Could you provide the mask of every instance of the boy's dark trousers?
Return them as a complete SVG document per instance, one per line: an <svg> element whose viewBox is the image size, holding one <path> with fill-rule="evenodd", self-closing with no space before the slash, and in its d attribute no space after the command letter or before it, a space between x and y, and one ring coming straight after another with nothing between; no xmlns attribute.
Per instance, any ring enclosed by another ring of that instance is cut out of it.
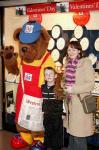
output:
<svg viewBox="0 0 99 150"><path fill-rule="evenodd" d="M53 150L60 150L63 146L63 123L62 116L59 114L44 114L44 120L43 122L45 130L44 133L45 131L44 136L44 143L46 148L51 148Z"/></svg>

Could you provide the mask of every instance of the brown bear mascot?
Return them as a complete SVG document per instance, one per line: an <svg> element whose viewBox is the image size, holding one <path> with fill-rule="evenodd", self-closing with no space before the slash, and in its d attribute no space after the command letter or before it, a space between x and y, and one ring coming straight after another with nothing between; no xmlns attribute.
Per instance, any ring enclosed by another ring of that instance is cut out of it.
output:
<svg viewBox="0 0 99 150"><path fill-rule="evenodd" d="M20 74L20 80L18 86L16 97L16 116L15 118L17 131L20 132L14 136L11 141L11 144L13 148L23 148L29 145L33 145L34 139L34 137L41 134L42 137L43 131L43 126L42 101L41 86L44 81L43 72L44 68L49 66L55 68L55 65L48 51L47 50L50 37L48 33L45 28L35 21L30 21L26 23L25 23L22 28L18 28L14 33L14 40L18 42L19 46L19 53L15 53L13 47L11 46L7 46L1 51L1 55L3 56L5 66L9 73L16 74L16 75ZM55 90L56 92L59 87L57 88L56 86Z"/></svg>

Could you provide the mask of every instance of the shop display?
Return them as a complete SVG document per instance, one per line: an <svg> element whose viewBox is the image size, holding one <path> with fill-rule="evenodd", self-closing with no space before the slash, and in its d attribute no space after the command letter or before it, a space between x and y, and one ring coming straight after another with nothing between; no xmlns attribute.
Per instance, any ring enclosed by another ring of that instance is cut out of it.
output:
<svg viewBox="0 0 99 150"><path fill-rule="evenodd" d="M83 37L85 38L81 39L80 44L82 45L82 49L84 52L87 48L88 50L89 45L89 41L87 37Z"/></svg>
<svg viewBox="0 0 99 150"><path fill-rule="evenodd" d="M59 50L63 50L65 47L65 39L62 37L60 37L57 41L56 43L57 47Z"/></svg>
<svg viewBox="0 0 99 150"><path fill-rule="evenodd" d="M99 43L98 45L99 41L99 37L98 37L95 42L94 44L94 48L95 46L96 51L99 51Z"/></svg>
<svg viewBox="0 0 99 150"><path fill-rule="evenodd" d="M95 115L95 132L98 133L99 133L99 111L97 111Z"/></svg>
<svg viewBox="0 0 99 150"><path fill-rule="evenodd" d="M95 81L94 91L93 89L92 93L93 95L98 96L99 96L99 81Z"/></svg>
<svg viewBox="0 0 99 150"><path fill-rule="evenodd" d="M83 27L78 25L79 26L76 26L74 30L74 34L75 38L80 39L83 35Z"/></svg>
<svg viewBox="0 0 99 150"><path fill-rule="evenodd" d="M56 25L54 26L53 27L51 33L52 37L55 39L59 38L60 37L62 33L62 29L61 26L57 25Z"/></svg>
<svg viewBox="0 0 99 150"><path fill-rule="evenodd" d="M54 61L57 61L59 59L60 55L59 51L56 49L54 49L51 54L52 57Z"/></svg>
<svg viewBox="0 0 99 150"><path fill-rule="evenodd" d="M48 49L49 51L53 49L55 46L55 42L53 38L50 38L49 44L48 45Z"/></svg>

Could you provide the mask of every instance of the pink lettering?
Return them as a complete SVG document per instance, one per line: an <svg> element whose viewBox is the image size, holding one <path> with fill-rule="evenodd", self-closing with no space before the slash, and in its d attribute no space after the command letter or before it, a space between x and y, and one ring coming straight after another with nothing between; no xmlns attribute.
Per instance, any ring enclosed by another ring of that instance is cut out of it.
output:
<svg viewBox="0 0 99 150"><path fill-rule="evenodd" d="M40 106L40 103L30 101L28 98L26 101L26 103L30 104L34 106Z"/></svg>

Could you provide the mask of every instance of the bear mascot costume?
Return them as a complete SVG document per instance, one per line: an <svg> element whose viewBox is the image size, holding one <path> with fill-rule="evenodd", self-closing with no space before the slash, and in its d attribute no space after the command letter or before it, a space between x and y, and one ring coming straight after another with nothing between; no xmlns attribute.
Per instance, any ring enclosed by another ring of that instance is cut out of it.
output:
<svg viewBox="0 0 99 150"><path fill-rule="evenodd" d="M4 64L9 73L15 74L16 75L20 74L20 80L18 86L16 97L16 116L15 118L16 126L18 133L12 137L11 144L13 148L23 148L29 145L33 145L35 140L34 141L34 137L39 135L43 136L43 125L42 118L43 120L42 107L42 101L41 86L44 81L43 73L44 69L44 68L49 66L55 68L55 64L52 59L49 52L47 50L50 37L47 31L42 25L35 21L29 21L24 24L22 28L18 28L14 33L14 40L18 42L19 51L18 53L14 52L14 47L12 46L7 46L1 51L1 55L2 55L4 60ZM41 147L40 143L38 143Z"/></svg>

